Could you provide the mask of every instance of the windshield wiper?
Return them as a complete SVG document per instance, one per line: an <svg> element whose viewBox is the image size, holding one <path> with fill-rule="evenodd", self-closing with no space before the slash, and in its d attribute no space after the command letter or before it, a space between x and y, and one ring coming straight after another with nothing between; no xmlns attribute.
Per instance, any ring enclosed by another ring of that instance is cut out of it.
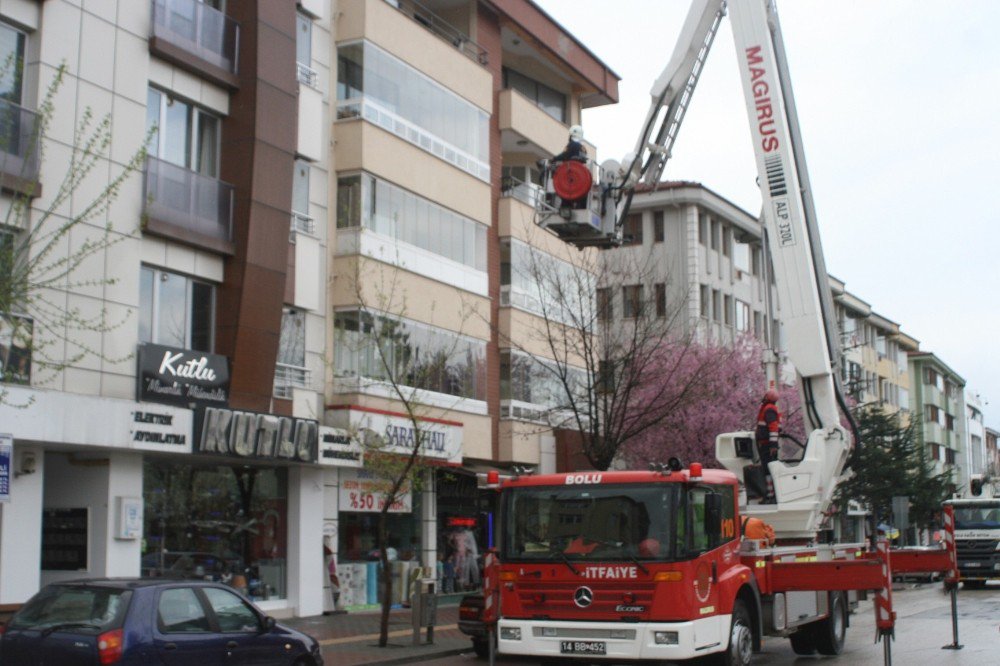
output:
<svg viewBox="0 0 1000 666"><path fill-rule="evenodd" d="M47 627L41 631L41 637L45 637L57 631L72 628L79 628L102 629L99 625L83 622L67 622L53 625Z"/></svg>
<svg viewBox="0 0 1000 666"><path fill-rule="evenodd" d="M579 572L572 564L569 559L563 551L554 548L550 548L550 554L554 554L558 556L562 562L564 562L574 575L579 576Z"/></svg>
<svg viewBox="0 0 1000 666"><path fill-rule="evenodd" d="M635 556L628 552L623 550L626 556L638 566L642 571L645 575L649 575L649 571L646 566L643 565Z"/></svg>

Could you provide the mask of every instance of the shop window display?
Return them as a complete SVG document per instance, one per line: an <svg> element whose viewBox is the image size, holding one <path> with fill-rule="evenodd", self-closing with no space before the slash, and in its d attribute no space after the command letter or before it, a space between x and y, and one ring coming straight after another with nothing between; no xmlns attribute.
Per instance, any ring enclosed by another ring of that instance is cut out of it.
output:
<svg viewBox="0 0 1000 666"><path fill-rule="evenodd" d="M143 493L145 506L143 551L141 566L141 576L201 579L226 583L257 600L285 598L287 566L287 469L245 466L172 464L152 459L144 463Z"/></svg>

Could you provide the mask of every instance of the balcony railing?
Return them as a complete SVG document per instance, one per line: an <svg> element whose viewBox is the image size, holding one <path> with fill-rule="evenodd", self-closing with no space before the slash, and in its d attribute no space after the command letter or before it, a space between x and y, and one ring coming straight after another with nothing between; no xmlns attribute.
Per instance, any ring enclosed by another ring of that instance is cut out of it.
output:
<svg viewBox="0 0 1000 666"><path fill-rule="evenodd" d="M276 363L274 385L274 393L275 397L284 398L288 399L293 397L293 388L300 388L304 389L309 387L310 376L310 372L307 368L280 363Z"/></svg>
<svg viewBox="0 0 1000 666"><path fill-rule="evenodd" d="M158 223L164 223L201 238L228 244L232 239L233 186L227 183L153 157L148 157L145 174L144 197L146 204L145 211L151 227Z"/></svg>
<svg viewBox="0 0 1000 666"><path fill-rule="evenodd" d="M38 114L5 100L0 99L0 174L11 176L24 182L36 182L39 174L40 118Z"/></svg>
<svg viewBox="0 0 1000 666"><path fill-rule="evenodd" d="M315 236L315 222L313 218L302 213L292 211L291 215L290 236L290 242L294 243L296 234L301 233L311 236Z"/></svg>
<svg viewBox="0 0 1000 666"><path fill-rule="evenodd" d="M398 10L426 28L444 41L449 43L469 58L483 65L488 64L487 51L465 34L438 16L432 11L416 0L391 0L389 4L395 6Z"/></svg>
<svg viewBox="0 0 1000 666"><path fill-rule="evenodd" d="M317 87L318 76L317 72L307 65L297 62L297 78L299 82L310 87L315 88Z"/></svg>
<svg viewBox="0 0 1000 666"><path fill-rule="evenodd" d="M176 46L210 64L236 75L239 44L239 28L238 23L220 11L198 0L152 0L152 35Z"/></svg>
<svg viewBox="0 0 1000 666"><path fill-rule="evenodd" d="M542 188L534 183L522 181L514 176L509 175L503 177L501 185L502 189L501 194L502 197L511 197L534 208L541 192Z"/></svg>

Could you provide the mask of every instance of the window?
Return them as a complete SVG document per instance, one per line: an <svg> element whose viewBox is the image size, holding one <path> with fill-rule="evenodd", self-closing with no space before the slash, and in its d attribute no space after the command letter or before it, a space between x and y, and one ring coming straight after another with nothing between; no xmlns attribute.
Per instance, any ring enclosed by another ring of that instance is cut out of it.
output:
<svg viewBox="0 0 1000 666"><path fill-rule="evenodd" d="M700 315L706 319L710 317L711 297L710 289L707 285L701 284L699 290L699 297Z"/></svg>
<svg viewBox="0 0 1000 666"><path fill-rule="evenodd" d="M665 234L664 225L664 215L663 211L655 211L653 215L653 220L654 242L659 243L664 241Z"/></svg>
<svg viewBox="0 0 1000 666"><path fill-rule="evenodd" d="M701 245L707 245L708 241L708 218L703 214L699 214L698 221L698 240Z"/></svg>
<svg viewBox="0 0 1000 666"><path fill-rule="evenodd" d="M711 249L718 250L720 245L721 226L716 220L711 220L711 227L710 225L711 232L710 245Z"/></svg>
<svg viewBox="0 0 1000 666"><path fill-rule="evenodd" d="M715 321L722 321L722 298L719 290L713 289L712 292L712 319Z"/></svg>
<svg viewBox="0 0 1000 666"><path fill-rule="evenodd" d="M92 626L80 628L87 632L92 631L96 634L109 629L120 627L132 594L131 590L122 590L100 586L88 587L77 585L51 585L44 588L26 604L8 625L9 629L43 629L66 623L77 623Z"/></svg>
<svg viewBox="0 0 1000 666"><path fill-rule="evenodd" d="M301 12L297 12L296 17L296 68L298 81L302 84L315 88L318 82L318 74L312 67L312 19Z"/></svg>
<svg viewBox="0 0 1000 666"><path fill-rule="evenodd" d="M622 287L623 305L623 318L635 318L640 316L642 312L643 300L643 289L642 285L627 285Z"/></svg>
<svg viewBox="0 0 1000 666"><path fill-rule="evenodd" d="M934 443L928 444L930 458L934 461L941 461L941 445Z"/></svg>
<svg viewBox="0 0 1000 666"><path fill-rule="evenodd" d="M641 214L631 214L626 217L623 227L623 245L641 245L643 241L643 219Z"/></svg>
<svg viewBox="0 0 1000 666"><path fill-rule="evenodd" d="M487 230L485 226L393 184L365 173L338 178L337 188L337 228L362 227L371 231L420 248L481 271L486 271Z"/></svg>
<svg viewBox="0 0 1000 666"><path fill-rule="evenodd" d="M142 266L140 278L139 342L147 342L211 353L214 346L214 325L215 291L213 285L159 269Z"/></svg>
<svg viewBox="0 0 1000 666"><path fill-rule="evenodd" d="M752 249L750 245L742 242L734 241L733 248L733 259L735 268L744 273L751 273L751 258Z"/></svg>
<svg viewBox="0 0 1000 666"><path fill-rule="evenodd" d="M544 362L521 352L504 350L500 354L500 401L522 403L522 405L508 405L502 417L526 418L533 419L538 417L542 411L568 409L572 402L559 375L564 371L577 399L583 399L587 389L586 374L585 370ZM531 405L537 409L525 409L523 405Z"/></svg>
<svg viewBox="0 0 1000 666"><path fill-rule="evenodd" d="M357 377L379 382L392 381L405 386L458 397L479 400L486 400L486 341L466 337L447 330L392 316L377 316L357 310L335 312L334 317L334 372L336 377Z"/></svg>
<svg viewBox="0 0 1000 666"><path fill-rule="evenodd" d="M205 587L201 590L205 595L217 619L220 631L224 633L246 633L257 632L260 628L260 621L258 616L244 601L234 594L222 589L209 587Z"/></svg>
<svg viewBox="0 0 1000 666"><path fill-rule="evenodd" d="M595 276L582 268L556 258L517 239L505 239L500 242L500 262L501 306L514 306L553 320L572 325L588 321L592 313L573 307L578 302L582 307L593 302Z"/></svg>
<svg viewBox="0 0 1000 666"><path fill-rule="evenodd" d="M762 250L760 248L754 247L751 251L751 273L755 276L761 275Z"/></svg>
<svg viewBox="0 0 1000 666"><path fill-rule="evenodd" d="M613 309L612 292L610 288L598 288L596 291L596 296L597 318L602 321L609 321L613 319Z"/></svg>
<svg viewBox="0 0 1000 666"><path fill-rule="evenodd" d="M164 633L206 633L210 631L209 621L201 602L193 588L184 587L163 590L160 594L157 608L158 622L160 631Z"/></svg>
<svg viewBox="0 0 1000 666"><path fill-rule="evenodd" d="M656 283L654 286L656 316L660 318L666 317L667 302L665 283Z"/></svg>
<svg viewBox="0 0 1000 666"><path fill-rule="evenodd" d="M724 312L723 314L724 318L724 322L727 326L732 324L733 314L732 316L733 308L733 298L729 295L725 295L723 303L724 303Z"/></svg>
<svg viewBox="0 0 1000 666"><path fill-rule="evenodd" d="M724 256L729 257L732 252L732 233L730 227L722 227L722 251Z"/></svg>
<svg viewBox="0 0 1000 666"><path fill-rule="evenodd" d="M954 431L955 427L955 420L954 416L950 414L945 414L945 425L946 429L950 431Z"/></svg>
<svg viewBox="0 0 1000 666"><path fill-rule="evenodd" d="M296 159L294 163L292 198L292 211L300 215L308 216L310 209L309 201L310 195L310 183L311 167L308 161L301 159Z"/></svg>
<svg viewBox="0 0 1000 666"><path fill-rule="evenodd" d="M483 180L489 180L489 114L368 41L338 46L338 118L363 117L369 121Z"/></svg>
<svg viewBox="0 0 1000 666"><path fill-rule="evenodd" d="M933 368L924 368L924 384L932 386L936 386L940 391L943 388L941 375Z"/></svg>
<svg viewBox="0 0 1000 666"><path fill-rule="evenodd" d="M300 310L285 307L283 311L277 363L297 367L305 367L305 313Z"/></svg>
<svg viewBox="0 0 1000 666"><path fill-rule="evenodd" d="M944 449L945 455L945 463L949 465L954 465L956 461L956 452L954 449L946 448Z"/></svg>
<svg viewBox="0 0 1000 666"><path fill-rule="evenodd" d="M937 406L928 404L929 405L925 405L925 417L927 422L932 423L936 423L939 421L941 413L939 408Z"/></svg>
<svg viewBox="0 0 1000 666"><path fill-rule="evenodd" d="M175 165L186 168L212 178L219 178L220 121L218 117L200 108L175 98L168 93L149 87L147 97L147 130L157 127L149 146L150 155Z"/></svg>
<svg viewBox="0 0 1000 666"><path fill-rule="evenodd" d="M516 90L538 106L544 112L562 123L566 123L566 95L514 70L503 68L504 88Z"/></svg>
<svg viewBox="0 0 1000 666"><path fill-rule="evenodd" d="M751 326L751 321L750 314L751 310L749 304L738 299L735 299L735 327L737 331L748 332Z"/></svg>
<svg viewBox="0 0 1000 666"><path fill-rule="evenodd" d="M5 23L0 22L0 100L20 105L22 100L24 58L26 34ZM7 122L3 122L1 137L6 138L8 134ZM1 144L0 149L9 151L11 149L5 144Z"/></svg>

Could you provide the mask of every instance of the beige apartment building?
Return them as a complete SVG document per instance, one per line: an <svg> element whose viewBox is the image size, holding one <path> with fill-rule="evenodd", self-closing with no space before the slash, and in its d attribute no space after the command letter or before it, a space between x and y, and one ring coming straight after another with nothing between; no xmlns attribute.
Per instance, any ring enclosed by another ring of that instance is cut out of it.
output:
<svg viewBox="0 0 1000 666"><path fill-rule="evenodd" d="M47 297L90 316L105 311L116 327L67 331L54 344L56 372L46 372L25 339L51 337L45 311L29 305L0 314L0 445L11 447L10 497L0 504L0 605L22 603L47 582L68 577L200 575L231 581L273 615L312 615L331 607L323 552L333 552L342 568L343 606L362 607L374 603L374 574L368 563L377 508L367 472L344 432L370 432L391 446L414 435L404 407L415 404L432 443L425 456L441 471L391 510L397 576L466 540L481 548L491 544L494 507L477 491L475 472L487 465L554 465L553 435L531 410L546 406L547 390L533 375L514 372L537 316L537 294L510 275L526 249L555 263L576 256L551 234L534 229L532 208L523 202L536 161L559 152L582 109L616 102L618 76L530 0L299 0L152 0L111 3L5 0L0 5L0 56L16 68L0 78L0 208L22 201L37 221L54 200L74 147L74 128L88 111L110 118L111 146L72 197L58 204L53 221L78 215L151 135L149 154L106 212L74 229L54 256L71 258L110 223L116 242L90 257ZM397 369L416 356L427 359L420 373L397 375L402 402L376 359L371 330L387 321L402 344L388 350ZM40 147L29 139L50 81L62 63L67 71ZM30 224L0 226L0 249L31 238Z"/></svg>

